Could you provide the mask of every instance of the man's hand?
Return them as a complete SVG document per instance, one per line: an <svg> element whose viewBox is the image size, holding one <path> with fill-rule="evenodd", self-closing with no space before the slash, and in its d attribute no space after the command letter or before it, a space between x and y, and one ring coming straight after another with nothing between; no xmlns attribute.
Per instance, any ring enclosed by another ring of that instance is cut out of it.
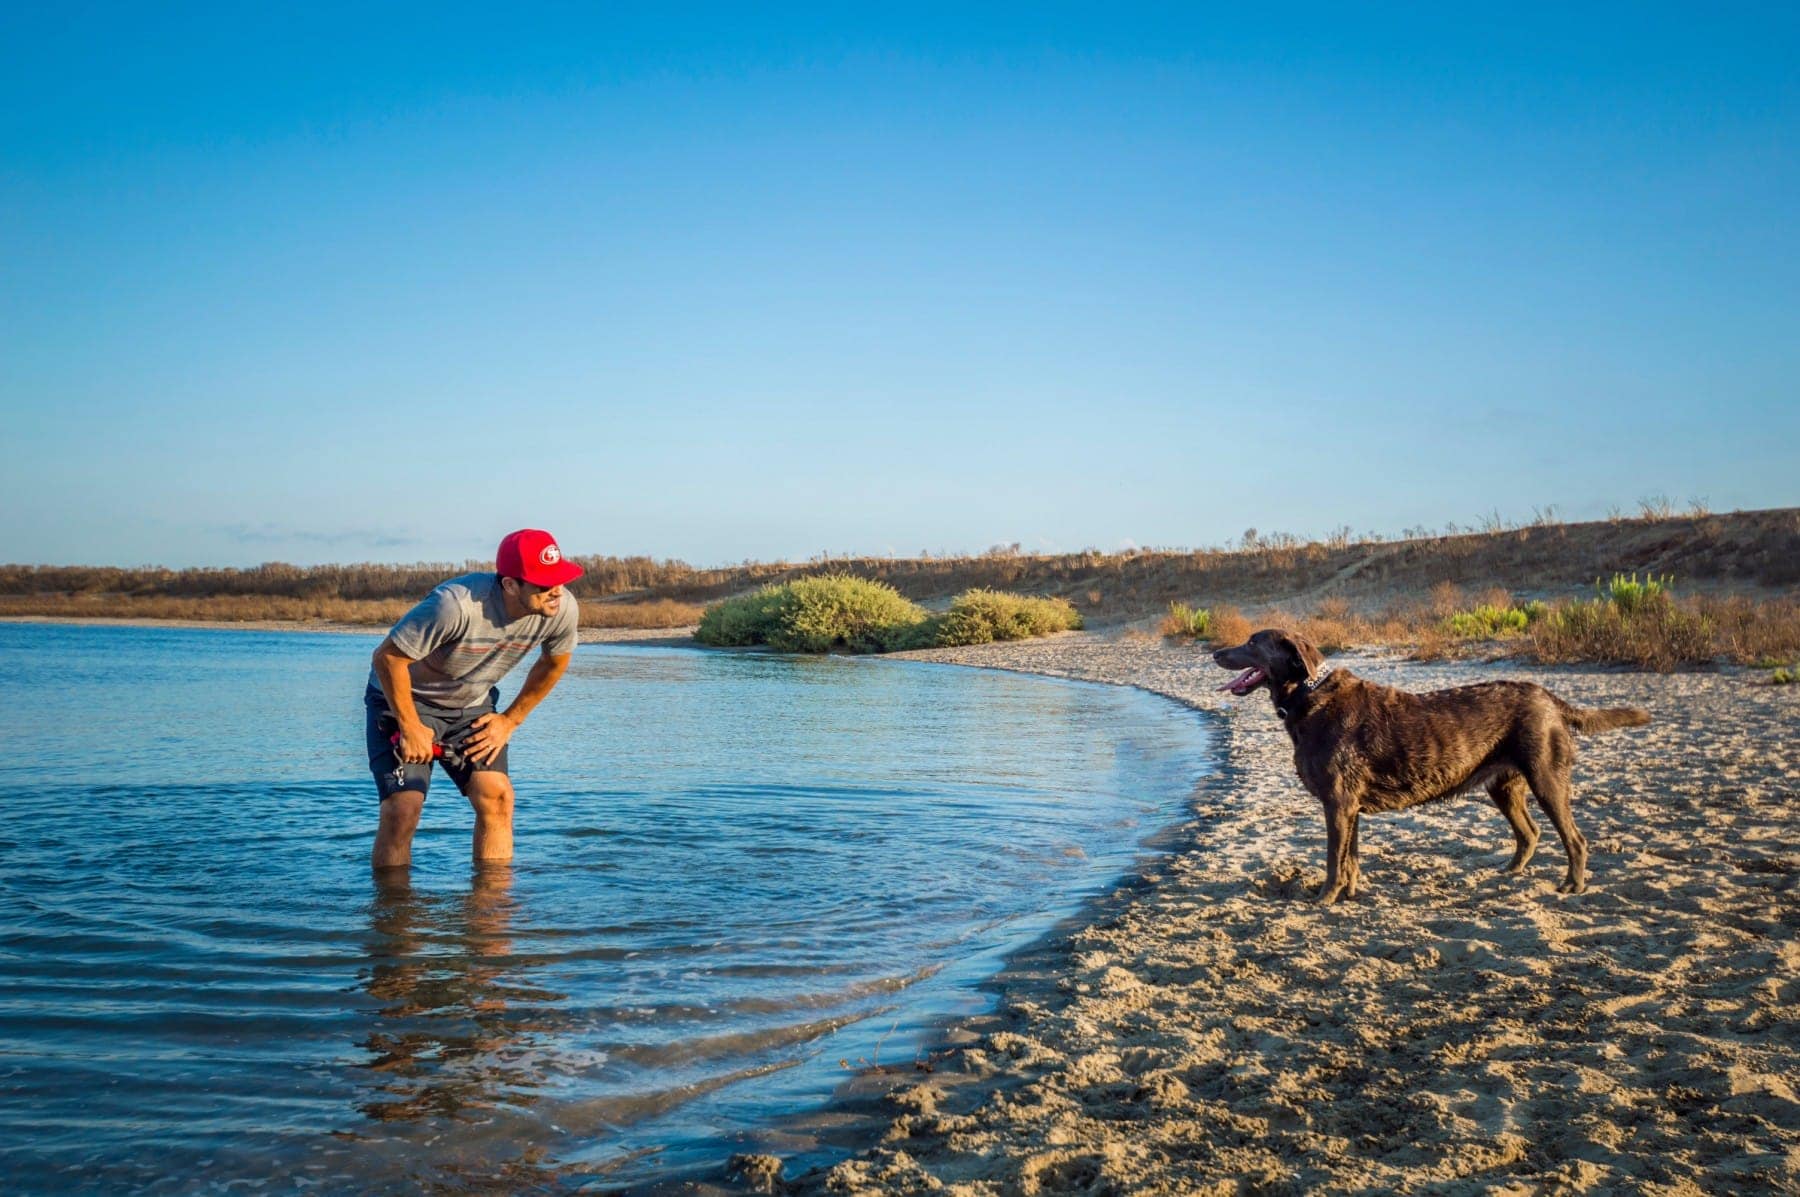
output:
<svg viewBox="0 0 1800 1197"><path fill-rule="evenodd" d="M434 740L433 730L420 722L401 724L399 728L400 739L396 747L396 754L403 763L430 763L433 759L432 747Z"/></svg>
<svg viewBox="0 0 1800 1197"><path fill-rule="evenodd" d="M461 747L461 752L465 759L476 765L487 765L497 757L519 725L518 721L506 714L496 712L481 716L473 721Z"/></svg>

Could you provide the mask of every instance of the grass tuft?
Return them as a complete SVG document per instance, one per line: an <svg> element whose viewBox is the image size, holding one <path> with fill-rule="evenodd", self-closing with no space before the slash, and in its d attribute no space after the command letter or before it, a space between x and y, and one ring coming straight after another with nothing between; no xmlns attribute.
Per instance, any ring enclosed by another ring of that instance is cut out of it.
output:
<svg viewBox="0 0 1800 1197"><path fill-rule="evenodd" d="M1212 640L1213 615L1210 609L1202 607L1193 607L1178 601L1170 603L1169 611L1157 629L1163 637L1184 637L1201 640Z"/></svg>
<svg viewBox="0 0 1800 1197"><path fill-rule="evenodd" d="M1194 607L1174 601L1158 627L1160 635L1170 638L1187 638L1219 644L1236 645L1248 640L1255 627L1234 605L1216 604L1211 607Z"/></svg>
<svg viewBox="0 0 1800 1197"><path fill-rule="evenodd" d="M1602 583L1596 579L1596 587L1599 597L1628 615L1633 614L1672 597L1673 576L1660 577L1649 573L1641 583L1634 571L1629 577L1621 573L1615 573L1610 582Z"/></svg>
<svg viewBox="0 0 1800 1197"><path fill-rule="evenodd" d="M1509 598L1500 603L1482 603L1469 610L1454 612L1444 622L1444 630L1451 636L1458 639L1495 639L1513 637L1525 632L1530 625L1543 618L1549 611L1548 605L1537 599L1522 605L1513 604Z"/></svg>
<svg viewBox="0 0 1800 1197"><path fill-rule="evenodd" d="M1515 635L1525 630L1528 620L1525 612L1517 608L1480 605L1471 610L1452 614L1446 622L1446 629L1453 636L1463 639L1489 639Z"/></svg>

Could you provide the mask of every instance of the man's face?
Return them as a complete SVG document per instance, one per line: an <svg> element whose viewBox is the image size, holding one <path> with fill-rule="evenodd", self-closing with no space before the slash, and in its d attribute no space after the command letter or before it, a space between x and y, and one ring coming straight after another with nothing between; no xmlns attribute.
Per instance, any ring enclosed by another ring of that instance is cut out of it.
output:
<svg viewBox="0 0 1800 1197"><path fill-rule="evenodd" d="M539 587L518 579L507 579L513 589L519 604L527 613L547 617L556 615L565 592L563 586Z"/></svg>

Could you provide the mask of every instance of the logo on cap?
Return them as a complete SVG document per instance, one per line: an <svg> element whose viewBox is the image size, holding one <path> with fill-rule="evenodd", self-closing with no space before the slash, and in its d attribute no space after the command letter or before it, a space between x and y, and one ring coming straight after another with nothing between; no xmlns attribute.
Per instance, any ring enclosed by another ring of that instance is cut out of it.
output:
<svg viewBox="0 0 1800 1197"><path fill-rule="evenodd" d="M560 550L554 542L545 546L539 554L540 562L547 566L557 564L561 559Z"/></svg>

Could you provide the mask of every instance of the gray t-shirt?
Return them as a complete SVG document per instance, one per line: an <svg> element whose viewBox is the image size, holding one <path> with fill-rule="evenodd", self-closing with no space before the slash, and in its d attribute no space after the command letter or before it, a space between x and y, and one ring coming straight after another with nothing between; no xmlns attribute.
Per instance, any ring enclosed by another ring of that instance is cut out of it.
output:
<svg viewBox="0 0 1800 1197"><path fill-rule="evenodd" d="M473 573L442 582L393 627L388 636L396 650L414 660L409 669L414 699L437 707L464 708L485 704L490 689L540 644L550 655L563 656L572 652L577 640L578 604L566 591L555 616L528 615L508 622L499 576L494 573ZM368 685L379 691L381 685L372 668Z"/></svg>

